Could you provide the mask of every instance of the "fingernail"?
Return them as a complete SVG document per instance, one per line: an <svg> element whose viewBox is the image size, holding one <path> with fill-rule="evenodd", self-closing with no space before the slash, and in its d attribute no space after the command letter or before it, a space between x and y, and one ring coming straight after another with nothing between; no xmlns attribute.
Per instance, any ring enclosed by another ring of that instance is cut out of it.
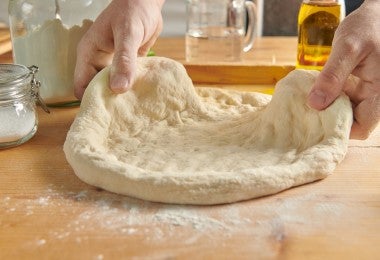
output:
<svg viewBox="0 0 380 260"><path fill-rule="evenodd" d="M116 75L111 78L110 87L113 92L118 93L122 93L126 92L129 88L129 82L127 78L125 76L121 75Z"/></svg>
<svg viewBox="0 0 380 260"><path fill-rule="evenodd" d="M314 90L309 94L308 101L308 102L312 107L317 108L322 108L326 102L326 99L327 97L325 93L319 90Z"/></svg>

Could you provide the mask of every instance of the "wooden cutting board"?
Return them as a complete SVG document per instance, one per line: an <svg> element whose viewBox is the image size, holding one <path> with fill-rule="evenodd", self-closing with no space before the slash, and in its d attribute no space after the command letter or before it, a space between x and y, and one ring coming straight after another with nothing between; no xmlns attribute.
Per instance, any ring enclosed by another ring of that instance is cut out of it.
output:
<svg viewBox="0 0 380 260"><path fill-rule="evenodd" d="M8 28L0 28L0 55L8 52L12 50L11 38L10 33Z"/></svg>

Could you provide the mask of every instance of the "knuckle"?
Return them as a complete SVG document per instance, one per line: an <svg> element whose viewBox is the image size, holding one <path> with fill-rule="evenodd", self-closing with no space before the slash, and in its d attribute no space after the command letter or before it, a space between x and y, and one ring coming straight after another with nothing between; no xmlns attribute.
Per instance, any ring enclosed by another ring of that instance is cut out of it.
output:
<svg viewBox="0 0 380 260"><path fill-rule="evenodd" d="M324 70L321 72L321 76L322 76L324 80L322 81L327 82L329 82L330 85L335 85L333 86L339 85L342 81L343 80L339 74L337 74L335 70Z"/></svg>
<svg viewBox="0 0 380 260"><path fill-rule="evenodd" d="M114 63L114 72L119 73L123 73L123 74L127 73L128 74L131 70L131 65L136 61L131 56L124 53L115 54L114 57L113 65Z"/></svg>
<svg viewBox="0 0 380 260"><path fill-rule="evenodd" d="M346 55L350 55L357 54L359 51L360 53L361 46L360 41L356 40L358 39L353 39L349 37L345 38L341 41L341 45L340 47L348 54Z"/></svg>
<svg viewBox="0 0 380 260"><path fill-rule="evenodd" d="M115 53L114 57L114 61L122 68L128 68L128 63L129 65L132 61L133 63L133 59L130 55L123 53Z"/></svg>

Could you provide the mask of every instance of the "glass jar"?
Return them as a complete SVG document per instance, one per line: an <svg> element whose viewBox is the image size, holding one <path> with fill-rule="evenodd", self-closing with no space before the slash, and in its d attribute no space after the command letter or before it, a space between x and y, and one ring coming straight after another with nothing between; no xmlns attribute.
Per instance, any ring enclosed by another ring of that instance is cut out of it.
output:
<svg viewBox="0 0 380 260"><path fill-rule="evenodd" d="M39 79L43 85L40 91L41 97L49 104L66 104L75 101L73 86L73 79L76 60L76 47L81 38L101 11L112 1L110 0L9 0L9 16L13 50L13 58L15 63L27 66L35 65L40 68Z"/></svg>
<svg viewBox="0 0 380 260"><path fill-rule="evenodd" d="M345 15L345 8L344 1L340 0L303 0L300 9L298 19L298 38L297 61L297 68L321 70L327 61L331 51L332 43L335 32L338 26Z"/></svg>
<svg viewBox="0 0 380 260"><path fill-rule="evenodd" d="M29 68L22 65L8 64L0 64L0 148L6 148L22 144L35 135L38 123L36 109L36 102L39 102L48 113L48 110L39 96L39 88L40 84L34 77L38 69L35 65Z"/></svg>

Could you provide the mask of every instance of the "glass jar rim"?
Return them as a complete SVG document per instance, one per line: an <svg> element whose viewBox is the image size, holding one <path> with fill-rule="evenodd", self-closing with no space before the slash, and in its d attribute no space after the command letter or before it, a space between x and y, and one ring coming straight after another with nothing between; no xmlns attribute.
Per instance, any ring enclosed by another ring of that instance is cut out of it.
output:
<svg viewBox="0 0 380 260"><path fill-rule="evenodd" d="M21 82L30 77L30 69L27 67L23 65L17 64L0 64L0 87L5 86L7 86L20 83Z"/></svg>
<svg viewBox="0 0 380 260"><path fill-rule="evenodd" d="M30 83L31 73L30 69L23 65L15 64L0 64L0 102L14 101L32 97L32 92Z"/></svg>
<svg viewBox="0 0 380 260"><path fill-rule="evenodd" d="M5 105L11 102L20 101L25 99L29 99L34 101L38 103L42 107L45 112L50 113L48 108L39 94L39 89L42 83L36 79L35 76L39 69L38 67L34 65L27 67L23 65L17 64L0 64L0 105Z"/></svg>

